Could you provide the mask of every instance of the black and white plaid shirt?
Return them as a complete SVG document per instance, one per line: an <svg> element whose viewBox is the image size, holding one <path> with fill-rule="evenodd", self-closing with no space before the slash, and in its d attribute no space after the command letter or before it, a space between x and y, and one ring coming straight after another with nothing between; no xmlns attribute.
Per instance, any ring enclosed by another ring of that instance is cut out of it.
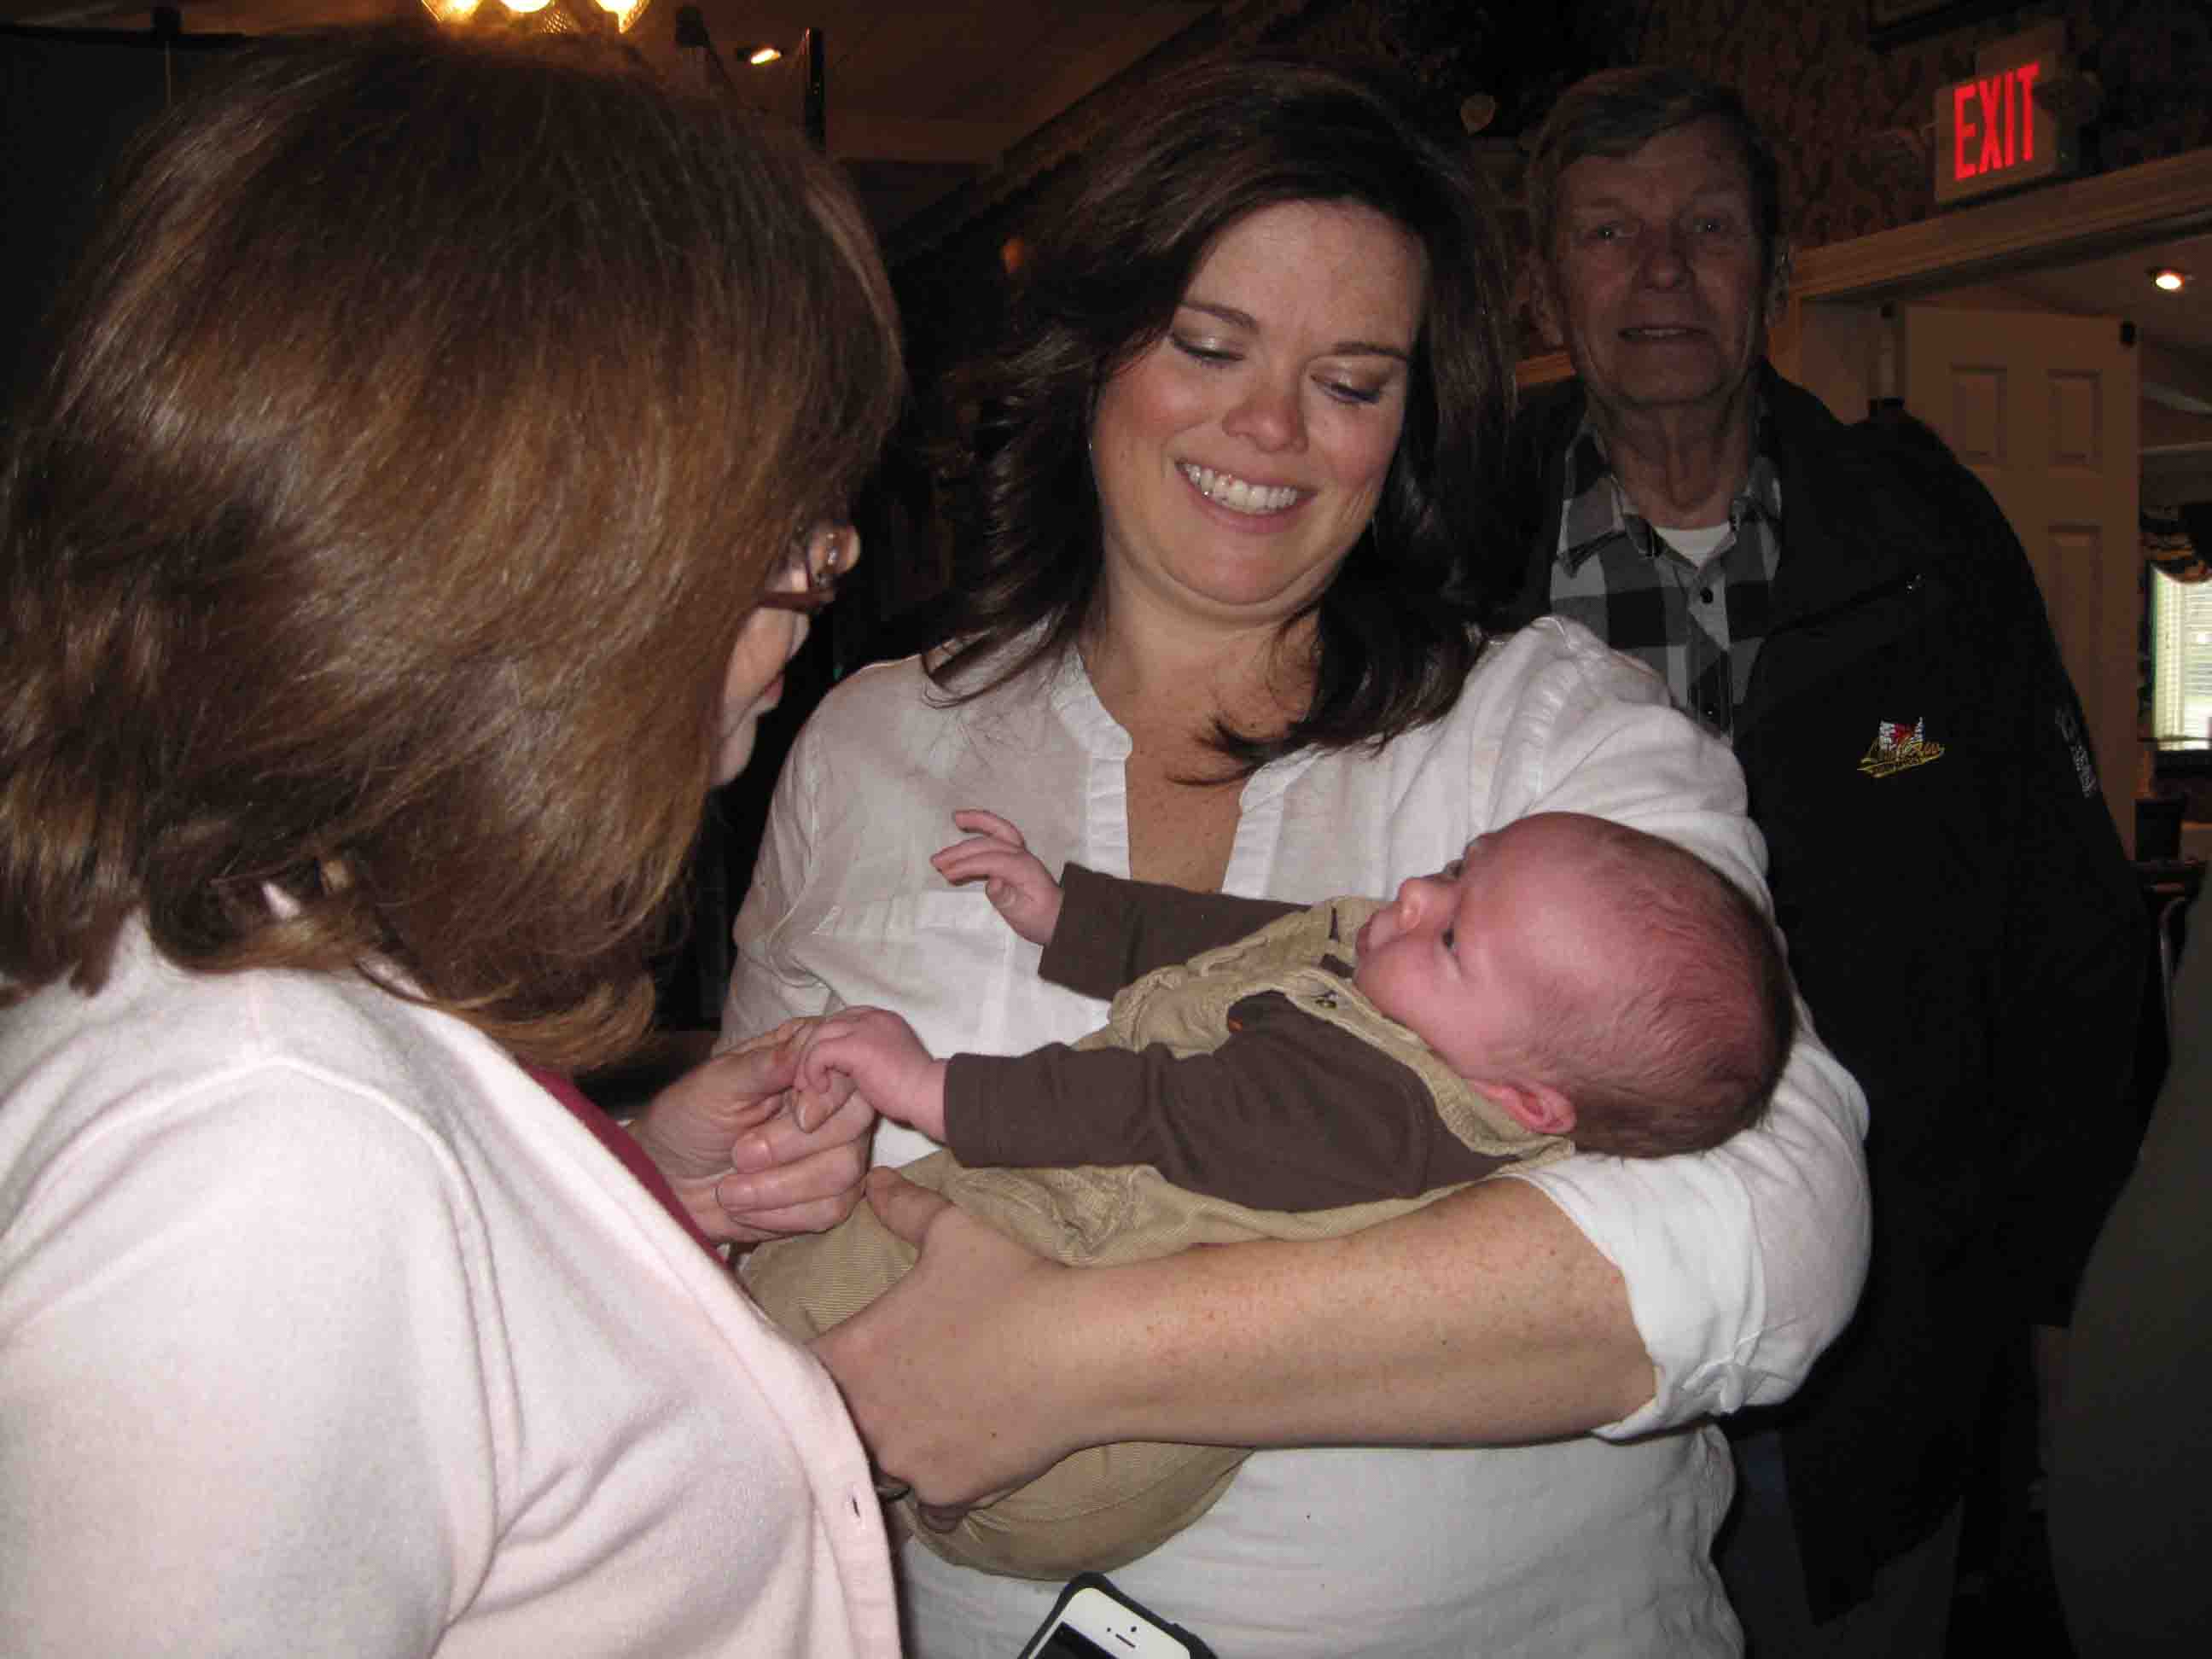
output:
<svg viewBox="0 0 2212 1659"><path fill-rule="evenodd" d="M1729 505L1729 532L1701 563L1679 551L1630 507L1587 416L1568 451L1560 534L1550 585L1553 610L1588 627L1614 647L1645 661L1665 678L1677 702L1723 737L1729 737L1768 623L1770 591L1779 555L1780 486L1763 408L1756 419L1753 458L1744 485Z"/></svg>

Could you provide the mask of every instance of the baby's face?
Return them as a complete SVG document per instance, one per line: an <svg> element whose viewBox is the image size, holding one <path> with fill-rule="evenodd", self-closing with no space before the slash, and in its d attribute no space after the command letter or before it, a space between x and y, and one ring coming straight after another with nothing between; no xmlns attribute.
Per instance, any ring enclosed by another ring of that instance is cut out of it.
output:
<svg viewBox="0 0 2212 1659"><path fill-rule="evenodd" d="M1354 983L1380 1010L1417 1034L1464 1079L1495 1080L1533 1048L1545 1022L1566 1012L1545 1004L1533 975L1540 961L1557 966L1559 945L1573 944L1593 898L1587 878L1588 820L1544 814L1515 822L1469 843L1461 859L1435 874L1408 879L1392 902L1374 915L1359 932Z"/></svg>

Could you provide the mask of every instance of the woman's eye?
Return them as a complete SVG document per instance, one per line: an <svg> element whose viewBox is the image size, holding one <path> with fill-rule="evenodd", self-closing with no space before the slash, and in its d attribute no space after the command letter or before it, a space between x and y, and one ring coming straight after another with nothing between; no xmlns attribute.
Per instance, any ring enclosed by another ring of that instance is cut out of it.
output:
<svg viewBox="0 0 2212 1659"><path fill-rule="evenodd" d="M1383 392L1381 386L1368 386L1337 380L1323 380L1319 383L1326 394L1340 402L1364 406L1375 404L1380 401Z"/></svg>
<svg viewBox="0 0 2212 1659"><path fill-rule="evenodd" d="M1172 333L1170 337L1173 345L1184 355L1201 363L1212 364L1230 363L1237 361L1237 355L1227 348Z"/></svg>

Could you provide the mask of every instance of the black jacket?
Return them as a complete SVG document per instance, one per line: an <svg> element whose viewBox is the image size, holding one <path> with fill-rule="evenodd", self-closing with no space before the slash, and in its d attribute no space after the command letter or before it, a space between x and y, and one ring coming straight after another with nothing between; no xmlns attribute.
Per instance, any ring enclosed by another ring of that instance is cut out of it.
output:
<svg viewBox="0 0 2212 1659"><path fill-rule="evenodd" d="M1976 1419L1999 1342L2029 1322L2065 1323L2075 1279L2137 1145L2129 1086L2149 947L2148 916L2087 762L2079 712L2025 555L1990 495L1927 428L1904 418L1845 428L1809 394L1766 371L1767 403L1781 483L1784 527L1769 627L1735 724L1753 815L1767 839L1778 917L1818 1035L1859 1079L1869 1098L1875 1250L1859 1315L1791 1402L1751 1416L1779 1430L1812 1609L1823 1620L1863 1598L1880 1565L1928 1534L1963 1492ZM1516 614L1546 609L1568 445L1582 416L1579 386L1533 398L1516 425L1514 477L1541 492L1519 501L1512 530L1527 555ZM1881 723L1923 729L1923 746L1875 754Z"/></svg>

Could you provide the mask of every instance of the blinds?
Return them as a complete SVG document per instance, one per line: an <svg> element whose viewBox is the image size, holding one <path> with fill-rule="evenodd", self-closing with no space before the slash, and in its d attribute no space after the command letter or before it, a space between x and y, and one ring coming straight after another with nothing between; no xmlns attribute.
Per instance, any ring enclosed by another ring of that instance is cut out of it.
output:
<svg viewBox="0 0 2212 1659"><path fill-rule="evenodd" d="M2151 735L2161 749L2212 749L2212 502L2170 509L2145 511L2142 520L2144 553L2150 568L2149 646L2151 662Z"/></svg>

